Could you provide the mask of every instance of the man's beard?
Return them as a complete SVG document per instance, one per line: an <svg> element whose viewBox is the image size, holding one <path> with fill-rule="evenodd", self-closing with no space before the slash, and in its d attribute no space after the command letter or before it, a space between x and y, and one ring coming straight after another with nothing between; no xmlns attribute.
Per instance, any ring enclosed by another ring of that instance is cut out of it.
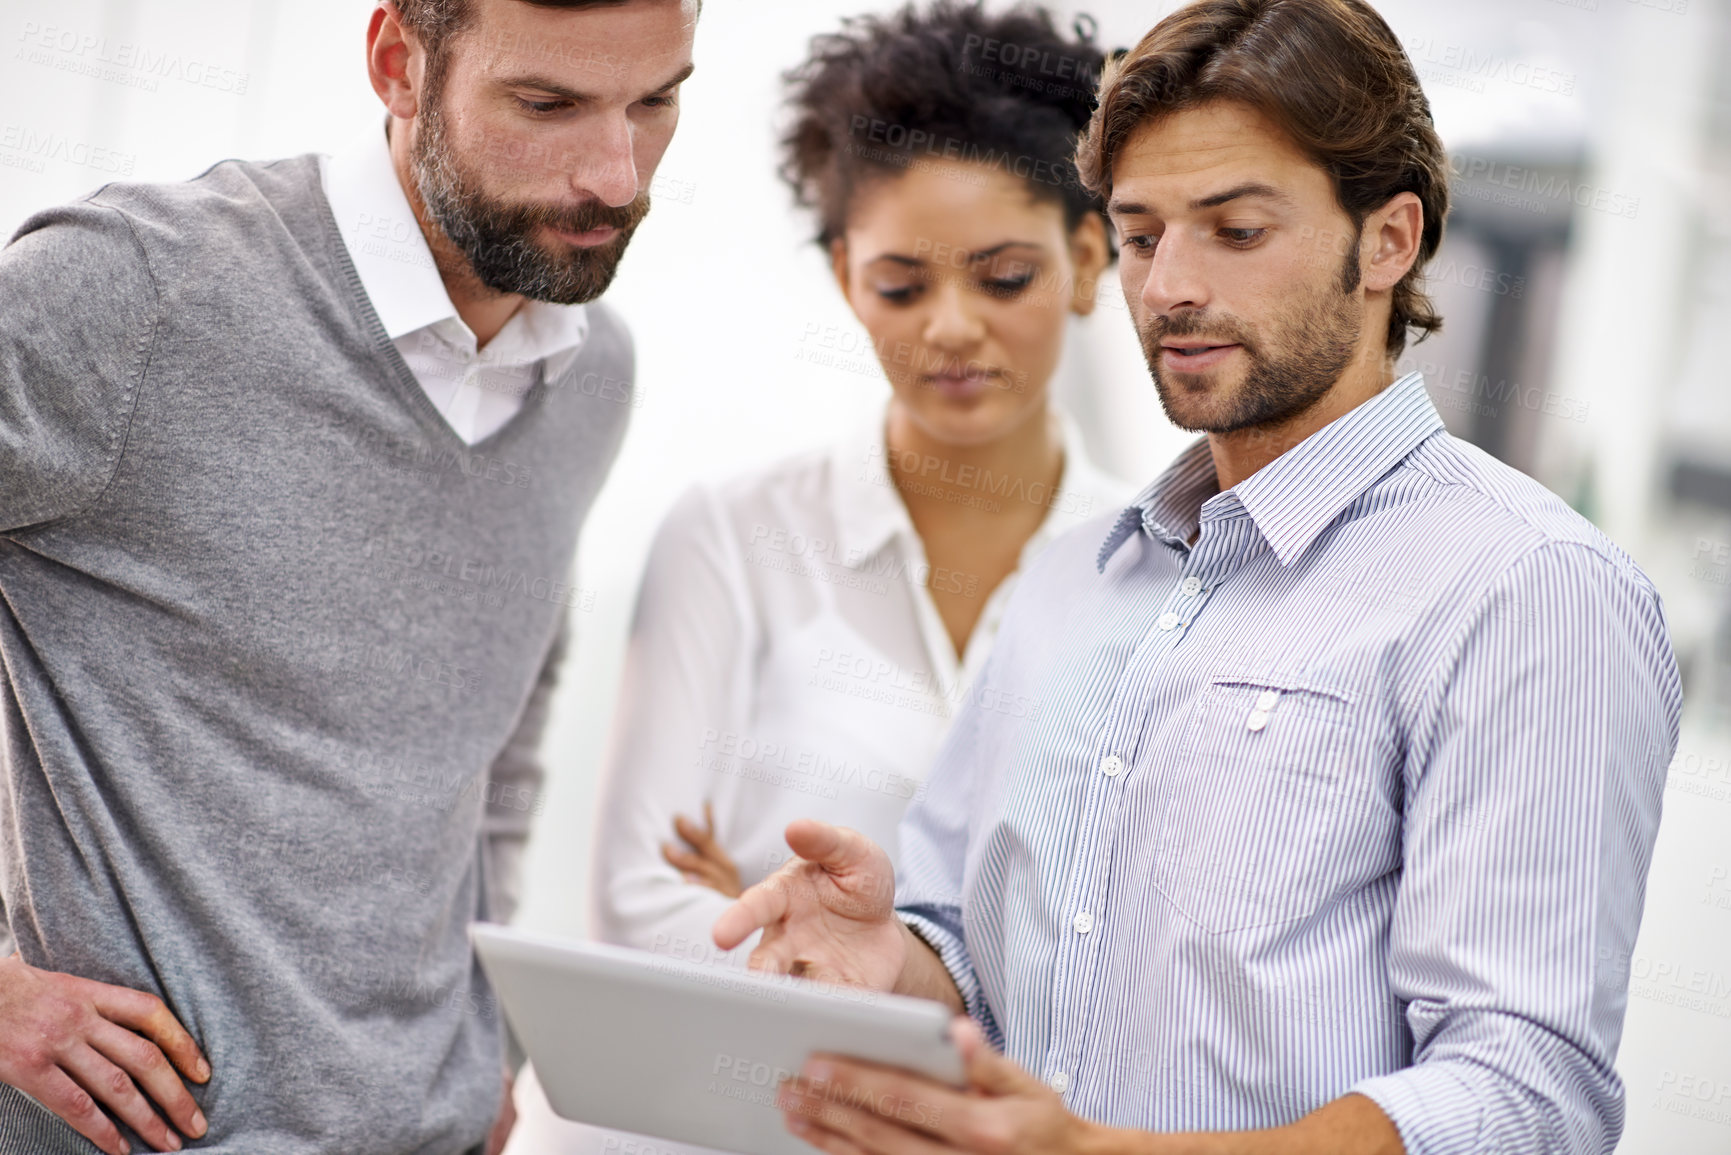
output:
<svg viewBox="0 0 1731 1155"><path fill-rule="evenodd" d="M630 204L616 209L594 200L575 207L503 201L485 194L473 173L462 167L447 137L442 111L431 99L419 118L411 160L412 174L429 215L465 257L478 280L492 291L563 305L586 303L599 297L610 287L631 237L649 209L650 197L645 191ZM609 226L621 230L615 238L601 246L548 249L533 238L544 225L575 234Z"/></svg>
<svg viewBox="0 0 1731 1155"><path fill-rule="evenodd" d="M1362 311L1355 308L1352 293L1360 279L1355 243L1336 285L1278 316L1270 329L1283 337L1276 353L1267 353L1238 319L1201 312L1154 318L1138 329L1144 353L1165 413L1177 426L1192 432L1223 434L1279 424L1309 411L1331 390L1352 360L1362 327ZM1206 416L1184 412L1184 396L1203 394L1207 379L1201 374L1162 371L1162 342L1180 337L1205 337L1216 345L1237 344L1250 363L1241 386L1227 398L1225 411Z"/></svg>

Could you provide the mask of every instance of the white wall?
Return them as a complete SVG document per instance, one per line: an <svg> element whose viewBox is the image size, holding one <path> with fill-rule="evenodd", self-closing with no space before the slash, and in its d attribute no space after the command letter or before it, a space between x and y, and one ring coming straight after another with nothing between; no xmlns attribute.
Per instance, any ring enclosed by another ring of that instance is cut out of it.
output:
<svg viewBox="0 0 1731 1155"><path fill-rule="evenodd" d="M662 168L667 190L639 235L612 297L638 333L642 403L623 456L593 514L582 549L583 584L599 591L561 695L547 756L554 778L532 856L524 922L541 929L581 932L595 777L637 574L660 513L683 486L824 441L880 404L885 389L875 375L809 367L798 358L812 343L858 335L772 172L779 71L799 60L806 38L874 0L710 0L699 35L699 71L686 90L683 127ZM1585 213L1573 262L1559 371L1599 405L1590 429L1549 428L1556 461L1583 459L1613 494L1607 513L1695 636L1723 591L1693 575L1678 539L1642 531L1661 499L1651 484L1663 426L1689 425L1665 388L1673 363L1622 359L1687 335L1659 335L1684 274L1690 206L1700 187L1697 134L1714 0L1387 0L1381 6L1418 60L1450 145L1467 149L1489 141L1584 141L1595 150L1598 180L1653 207L1633 222ZM361 58L369 0L0 0L0 233L8 234L33 209L70 198L114 177L184 179L224 156L264 157L340 147L378 114ZM1653 872L1621 1067L1629 1083L1628 1152L1721 1153L1731 1146L1731 737L1690 726L1677 767ZM1061 388L1085 410L1113 415L1090 432L1096 450L1129 477L1147 479L1184 439L1163 421L1121 311L1109 309L1079 327ZM1172 4L1111 0L1091 4L1109 44L1128 44Z"/></svg>

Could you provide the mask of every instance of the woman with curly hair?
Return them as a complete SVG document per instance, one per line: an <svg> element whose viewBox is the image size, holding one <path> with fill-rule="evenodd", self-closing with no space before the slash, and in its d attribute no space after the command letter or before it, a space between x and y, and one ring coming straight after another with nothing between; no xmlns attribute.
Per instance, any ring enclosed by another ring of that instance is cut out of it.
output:
<svg viewBox="0 0 1731 1155"><path fill-rule="evenodd" d="M1041 703L1002 698L978 678L1016 573L1058 533L1117 509L1130 491L1091 466L1072 425L1053 408L1049 388L1072 316L1089 313L1112 252L1100 204L1078 181L1071 157L1089 118L1104 58L1084 20L1067 37L1047 10L1029 5L991 14L978 3L938 2L858 19L814 40L808 60L787 75L791 126L783 139L783 173L800 205L812 212L838 287L871 339L891 394L871 426L825 452L796 456L724 483L694 486L667 515L650 554L632 629L597 831L593 908L599 938L659 953L742 965L752 943L721 960L709 928L734 897L789 857L782 833L789 820L807 816L851 826L891 849L901 812L918 793L952 714L969 696L991 709L1032 717ZM512 1151L579 1150L575 1132L534 1111Z"/></svg>

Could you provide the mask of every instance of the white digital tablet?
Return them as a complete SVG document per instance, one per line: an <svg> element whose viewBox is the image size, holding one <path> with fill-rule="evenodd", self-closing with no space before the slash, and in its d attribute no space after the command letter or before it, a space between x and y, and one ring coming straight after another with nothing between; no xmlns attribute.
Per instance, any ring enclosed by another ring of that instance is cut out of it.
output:
<svg viewBox="0 0 1731 1155"><path fill-rule="evenodd" d="M948 1037L951 1012L938 1003L698 963L600 944L558 940L488 924L473 924L471 938L511 1027L536 1067L538 1078L554 1111L562 1117L600 1127L755 1155L810 1155L814 1149L789 1133L775 1104L780 1082L798 1072L812 1053L829 1052L908 1069L955 1086L963 1084L963 1061Z"/></svg>

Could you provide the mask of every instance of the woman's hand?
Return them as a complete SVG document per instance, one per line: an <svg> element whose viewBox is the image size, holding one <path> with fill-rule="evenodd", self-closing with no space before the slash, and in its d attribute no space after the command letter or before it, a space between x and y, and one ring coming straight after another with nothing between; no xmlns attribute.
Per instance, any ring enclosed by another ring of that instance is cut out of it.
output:
<svg viewBox="0 0 1731 1155"><path fill-rule="evenodd" d="M692 849L682 849L671 843L663 843L661 849L663 858L683 875L686 881L706 886L730 898L738 898L743 890L737 866L720 846L714 835L714 822L711 804L706 801L704 807L706 825L702 827L683 815L675 815L675 833Z"/></svg>

